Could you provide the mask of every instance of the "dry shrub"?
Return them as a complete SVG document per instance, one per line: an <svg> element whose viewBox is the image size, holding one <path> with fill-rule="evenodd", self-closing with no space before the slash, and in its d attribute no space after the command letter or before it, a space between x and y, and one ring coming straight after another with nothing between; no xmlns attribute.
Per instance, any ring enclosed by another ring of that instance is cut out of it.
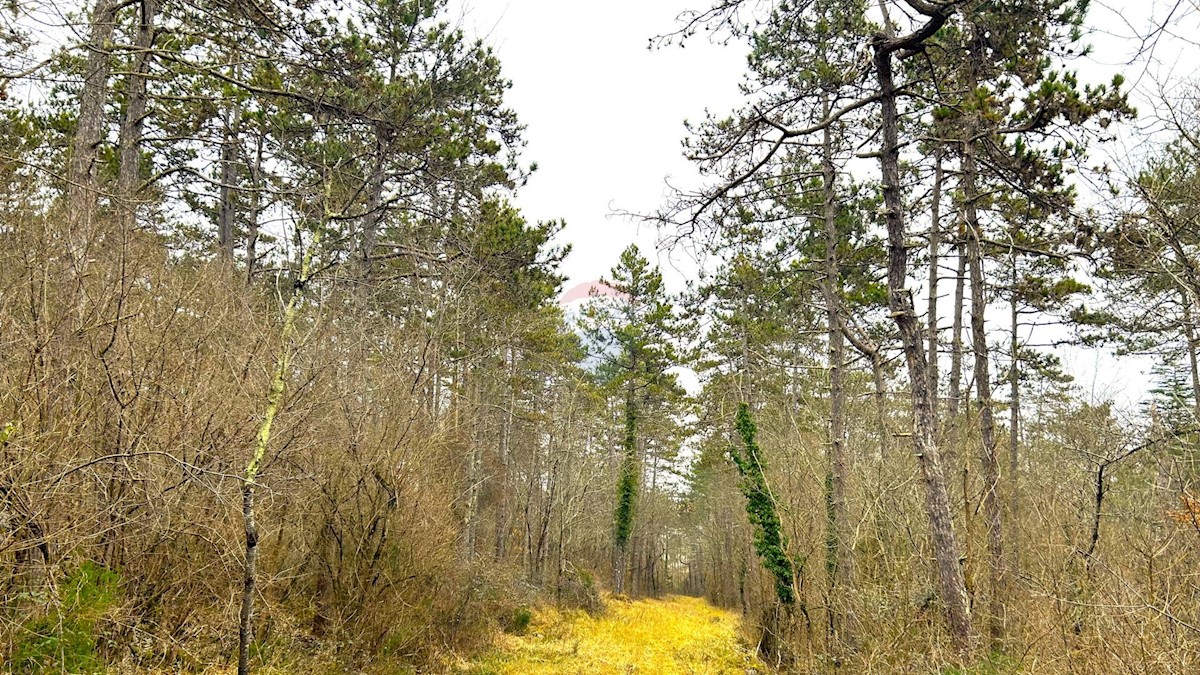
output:
<svg viewBox="0 0 1200 675"><path fill-rule="evenodd" d="M11 655L46 635L33 635L31 620L70 609L54 592L87 564L119 577L122 598L88 625L103 661L135 668L198 667L227 663L236 641L237 602L242 576L241 474L253 445L279 343L274 278L253 289L219 265L170 256L155 235L104 226L70 233L56 217L28 218L0 232L0 429L0 512L6 524L0 536L6 651ZM331 279L315 289L322 301L306 306L286 398L261 475L259 660L269 661L334 651L342 661L378 651L408 661L426 660L447 647L480 644L524 599L510 597L515 581L503 566L462 567L456 546L462 517L454 490L468 441L447 424L420 358L430 341L425 328L350 310L363 301Z"/></svg>

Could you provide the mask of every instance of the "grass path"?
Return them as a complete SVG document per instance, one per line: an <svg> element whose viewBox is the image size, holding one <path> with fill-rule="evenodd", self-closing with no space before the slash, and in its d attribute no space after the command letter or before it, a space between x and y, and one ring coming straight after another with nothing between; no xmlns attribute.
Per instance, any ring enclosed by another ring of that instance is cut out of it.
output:
<svg viewBox="0 0 1200 675"><path fill-rule="evenodd" d="M471 675L577 674L581 675L626 674L698 675L703 674L739 675L768 672L738 639L738 617L733 613L715 608L701 599L674 596L655 600L609 600L604 615L592 617L582 612L562 612L552 609L538 610L524 636L505 635L492 653L461 668L458 672Z"/></svg>

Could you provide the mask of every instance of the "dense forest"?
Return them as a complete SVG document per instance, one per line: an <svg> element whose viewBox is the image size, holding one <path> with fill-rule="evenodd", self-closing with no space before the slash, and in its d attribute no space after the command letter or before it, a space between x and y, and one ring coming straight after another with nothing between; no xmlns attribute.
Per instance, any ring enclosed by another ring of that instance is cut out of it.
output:
<svg viewBox="0 0 1200 675"><path fill-rule="evenodd" d="M631 244L581 305L563 305L566 223L526 219L514 198L537 175L497 52L461 26L448 0L9 0L0 7L0 631L6 672L513 672L469 664L544 610L600 618L616 606L674 596L682 612L733 612L754 667L709 666L679 672L1190 673L1200 668L1200 137L1200 95L1194 83L1088 79L1088 0L702 0L650 42L658 50L711 38L747 55L741 104L680 128L684 151L700 178L677 186L657 211L625 215L657 228L662 249L692 256L691 279L665 277L654 251ZM1130 382L1134 407L1077 387L1065 356L1092 351L1154 362L1150 383ZM1142 133L1144 153L1116 165L1103 148ZM1180 2L1141 48L1151 48L1195 3ZM545 672L635 672L562 666Z"/></svg>

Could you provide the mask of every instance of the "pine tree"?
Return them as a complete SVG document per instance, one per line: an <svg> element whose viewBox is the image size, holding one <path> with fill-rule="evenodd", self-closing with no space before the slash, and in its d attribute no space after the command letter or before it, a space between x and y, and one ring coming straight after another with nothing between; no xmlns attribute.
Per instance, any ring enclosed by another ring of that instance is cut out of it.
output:
<svg viewBox="0 0 1200 675"><path fill-rule="evenodd" d="M681 326L665 290L661 272L651 267L635 245L630 245L621 255L609 278L601 281L613 291L612 295L594 297L584 309L581 321L585 336L598 354L597 374L608 389L622 397L623 420L613 522L613 592L624 593L628 548L634 529L643 471L640 431L653 401L678 402L684 395L670 369L679 361L676 345Z"/></svg>

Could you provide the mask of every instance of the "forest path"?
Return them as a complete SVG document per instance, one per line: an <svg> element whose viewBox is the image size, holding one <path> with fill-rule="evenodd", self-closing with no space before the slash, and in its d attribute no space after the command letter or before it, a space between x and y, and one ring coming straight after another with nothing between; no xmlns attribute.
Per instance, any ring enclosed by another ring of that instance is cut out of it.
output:
<svg viewBox="0 0 1200 675"><path fill-rule="evenodd" d="M720 675L762 674L768 672L739 638L739 617L734 613L716 608L700 598L669 596L664 598L632 601L609 599L603 616L593 617L579 611L563 612L553 609L538 609L523 636L504 635L495 651L469 664L459 672L472 675L558 674L601 675L605 674Z"/></svg>

